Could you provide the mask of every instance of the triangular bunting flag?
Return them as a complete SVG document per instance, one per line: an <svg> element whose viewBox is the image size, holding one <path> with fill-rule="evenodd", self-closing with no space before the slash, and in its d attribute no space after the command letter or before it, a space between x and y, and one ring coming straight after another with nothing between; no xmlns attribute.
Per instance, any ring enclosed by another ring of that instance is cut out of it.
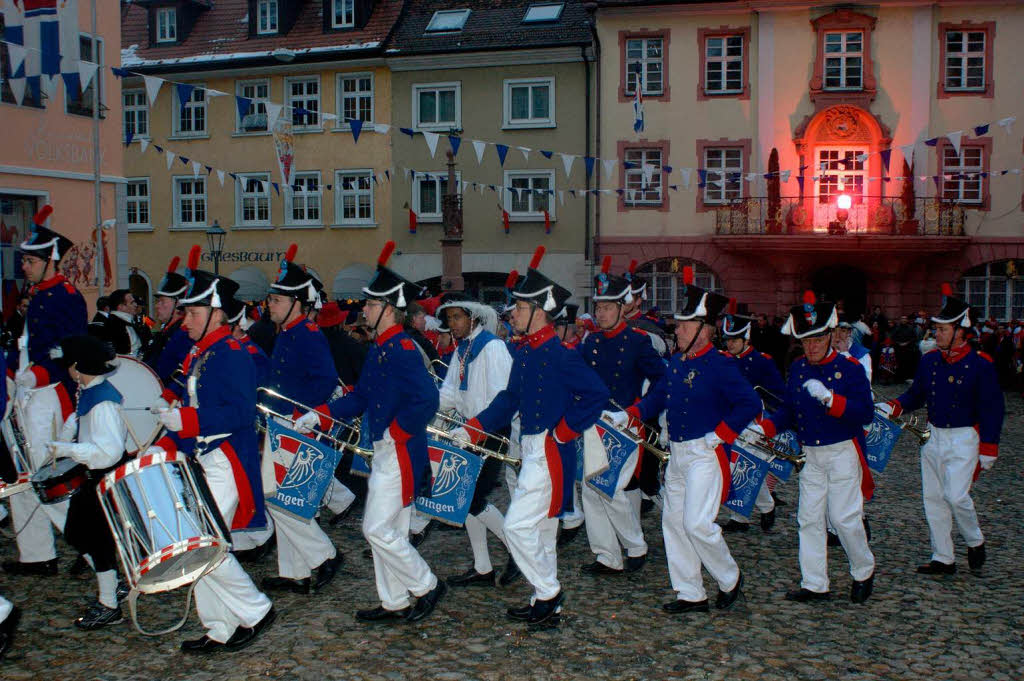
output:
<svg viewBox="0 0 1024 681"><path fill-rule="evenodd" d="M799 189L799 195L802 199L803 196L805 179L802 174L798 174L795 179L796 179Z"/></svg>
<svg viewBox="0 0 1024 681"><path fill-rule="evenodd" d="M400 132L401 132L407 135L411 138L413 138L415 134L415 131L411 129L402 127L404 128L400 128Z"/></svg>
<svg viewBox="0 0 1024 681"><path fill-rule="evenodd" d="M524 157L524 160L528 162L529 160L529 154L532 149L518 145L517 149L520 150Z"/></svg>
<svg viewBox="0 0 1024 681"><path fill-rule="evenodd" d="M540 150L540 152L545 158L550 159L551 159L553 155L553 151Z"/></svg>
<svg viewBox="0 0 1024 681"><path fill-rule="evenodd" d="M976 126L974 129L974 136L979 137L983 136L989 132L990 124L983 124L985 125Z"/></svg>
<svg viewBox="0 0 1024 681"><path fill-rule="evenodd" d="M559 154L562 158L564 171L567 178L571 176L572 167L575 156L570 154Z"/></svg>
<svg viewBox="0 0 1024 681"><path fill-rule="evenodd" d="M225 171L217 168L216 172L218 179L219 183L223 188L225 180Z"/></svg>
<svg viewBox="0 0 1024 681"><path fill-rule="evenodd" d="M135 134L133 130L127 130L126 133L125 145L127 146L130 145L134 138L134 134Z"/></svg>
<svg viewBox="0 0 1024 681"><path fill-rule="evenodd" d="M9 73L14 74L19 70L24 62L27 53L27 49L21 45L16 44L12 42L5 42L8 51L10 68Z"/></svg>
<svg viewBox="0 0 1024 681"><path fill-rule="evenodd" d="M592 157L585 156L584 159L587 178L591 177L595 163L596 159Z"/></svg>
<svg viewBox="0 0 1024 681"><path fill-rule="evenodd" d="M83 60L78 62L78 72L81 89L87 89L97 73L99 68L97 64Z"/></svg>
<svg viewBox="0 0 1024 681"><path fill-rule="evenodd" d="M1015 115L998 120L997 123L1000 127L1003 127L1008 137L1011 133L1011 128L1016 119Z"/></svg>
<svg viewBox="0 0 1024 681"><path fill-rule="evenodd" d="M564 191L562 190L558 190L557 195L558 193L559 204L563 206L564 206Z"/></svg>
<svg viewBox="0 0 1024 681"><path fill-rule="evenodd" d="M958 158L960 154L960 147L963 134L963 131L955 131L957 132L947 133L946 137L953 147Z"/></svg>
<svg viewBox="0 0 1024 681"><path fill-rule="evenodd" d="M908 167L913 168L916 143L913 143L905 145L901 145L900 148Z"/></svg>
<svg viewBox="0 0 1024 681"><path fill-rule="evenodd" d="M276 193L279 197L280 193L279 185L277 182L273 182L271 183Z"/></svg>
<svg viewBox="0 0 1024 681"><path fill-rule="evenodd" d="M149 139L145 137L139 137L140 145L140 150L143 154L147 150L150 143Z"/></svg>
<svg viewBox="0 0 1024 681"><path fill-rule="evenodd" d="M503 167L508 151L509 147L507 145L499 144L495 144L495 145L499 158L500 165Z"/></svg>
<svg viewBox="0 0 1024 681"><path fill-rule="evenodd" d="M147 102L150 107L152 107L156 101L164 80L154 76L143 76L147 97Z"/></svg>
<svg viewBox="0 0 1024 681"><path fill-rule="evenodd" d="M937 145L938 141L939 138L935 137L936 138L930 138L925 140L924 143L928 146L934 147Z"/></svg>
<svg viewBox="0 0 1024 681"><path fill-rule="evenodd" d="M195 86L187 83L177 83L176 88L178 96L181 113L183 116L186 109L186 105L190 100L195 89Z"/></svg>
<svg viewBox="0 0 1024 681"><path fill-rule="evenodd" d="M885 171L888 172L889 168L892 151L890 147L889 149L884 149L879 152L879 155L882 161Z"/></svg>
<svg viewBox="0 0 1024 681"><path fill-rule="evenodd" d="M436 149L438 142L439 134L427 131L423 131L422 133L429 150L432 158L435 158Z"/></svg>
<svg viewBox="0 0 1024 681"><path fill-rule="evenodd" d="M683 183L684 188L689 189L690 186L692 169L690 168L681 168L680 173Z"/></svg>
<svg viewBox="0 0 1024 681"><path fill-rule="evenodd" d="M272 131L280 116L284 105L266 101L265 105L267 112L267 129Z"/></svg>
<svg viewBox="0 0 1024 681"><path fill-rule="evenodd" d="M645 187L651 184L656 168L653 164L644 163L642 167L642 180Z"/></svg>
<svg viewBox="0 0 1024 681"><path fill-rule="evenodd" d="M236 105L240 123L249 114L253 101L251 98L235 95Z"/></svg>
<svg viewBox="0 0 1024 681"><path fill-rule="evenodd" d="M23 101L27 83L26 78L12 78L7 81L11 87L15 102L20 106Z"/></svg>
<svg viewBox="0 0 1024 681"><path fill-rule="evenodd" d="M166 161L167 169L170 170L174 160L175 156L174 152L168 150L165 152L166 156Z"/></svg>
<svg viewBox="0 0 1024 681"><path fill-rule="evenodd" d="M190 161L187 157L181 156L179 154L178 158L181 163L185 166L188 167Z"/></svg>
<svg viewBox="0 0 1024 681"><path fill-rule="evenodd" d="M77 93L81 92L79 76L77 72L63 72L59 75L63 78L65 86L65 92L78 94Z"/></svg>
<svg viewBox="0 0 1024 681"><path fill-rule="evenodd" d="M791 176L792 171L790 170L780 171L780 178L783 183L788 183Z"/></svg>
<svg viewBox="0 0 1024 681"><path fill-rule="evenodd" d="M457 136L453 135L449 135L448 139L451 149L453 156L457 156L461 143L461 138Z"/></svg>
<svg viewBox="0 0 1024 681"><path fill-rule="evenodd" d="M201 169L202 168L202 164L196 161L191 162L194 177L198 177Z"/></svg>
<svg viewBox="0 0 1024 681"><path fill-rule="evenodd" d="M704 188L707 183L707 171L702 169L697 169L698 177L698 188Z"/></svg>
<svg viewBox="0 0 1024 681"><path fill-rule="evenodd" d="M353 119L349 121L350 130L353 137L354 143L358 143L359 137L363 128L363 121L360 119Z"/></svg>
<svg viewBox="0 0 1024 681"><path fill-rule="evenodd" d="M604 177L608 179L612 178L615 166L617 161L614 159L603 159L602 161Z"/></svg>
<svg viewBox="0 0 1024 681"><path fill-rule="evenodd" d="M207 172L207 176L208 175L212 174L213 170L212 166L206 165L204 166Z"/></svg>
<svg viewBox="0 0 1024 681"><path fill-rule="evenodd" d="M482 159L486 144L485 142L477 140L472 140L472 143L478 163L478 166L482 161Z"/></svg>

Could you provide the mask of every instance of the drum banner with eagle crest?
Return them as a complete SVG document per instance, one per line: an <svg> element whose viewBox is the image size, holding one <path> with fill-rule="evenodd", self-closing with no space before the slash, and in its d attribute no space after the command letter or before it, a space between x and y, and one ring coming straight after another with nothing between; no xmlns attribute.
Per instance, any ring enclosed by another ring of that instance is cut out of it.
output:
<svg viewBox="0 0 1024 681"><path fill-rule="evenodd" d="M749 517L753 510L755 501L769 471L768 461L744 448L737 442L732 445L732 454L736 461L732 465L732 474L729 495L725 503L727 507L745 517Z"/></svg>
<svg viewBox="0 0 1024 681"><path fill-rule="evenodd" d="M304 436L278 423L273 419L269 419L267 425L274 474L277 484L275 493L266 499L266 504L271 505L297 518L312 522L331 481L340 458L340 453L328 445Z"/></svg>
<svg viewBox="0 0 1024 681"><path fill-rule="evenodd" d="M483 464L483 459L451 444L428 438L428 450L433 476L429 497L417 496L415 500L416 507L419 512L448 524L459 526L463 525L470 509L476 486Z"/></svg>

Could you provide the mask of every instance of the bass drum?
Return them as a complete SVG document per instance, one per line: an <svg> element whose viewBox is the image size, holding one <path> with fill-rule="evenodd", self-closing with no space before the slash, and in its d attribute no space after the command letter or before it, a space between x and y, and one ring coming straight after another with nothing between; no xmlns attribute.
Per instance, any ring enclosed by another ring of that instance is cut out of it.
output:
<svg viewBox="0 0 1024 681"><path fill-rule="evenodd" d="M123 418L131 429L125 447L131 452L145 447L155 439L161 427L156 415L149 411L150 407L167 405L162 399L163 387L161 381L148 365L130 356L118 355L112 363L117 368L107 379L123 396Z"/></svg>

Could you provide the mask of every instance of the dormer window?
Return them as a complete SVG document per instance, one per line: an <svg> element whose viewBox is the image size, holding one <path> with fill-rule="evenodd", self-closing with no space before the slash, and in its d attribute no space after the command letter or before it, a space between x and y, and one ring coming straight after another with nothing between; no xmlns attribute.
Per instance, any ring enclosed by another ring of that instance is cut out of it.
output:
<svg viewBox="0 0 1024 681"><path fill-rule="evenodd" d="M332 0L333 10L331 27L336 28L351 28L355 26L355 0Z"/></svg>
<svg viewBox="0 0 1024 681"><path fill-rule="evenodd" d="M557 21L560 17L565 3L544 3L532 5L528 8L523 19L523 23L535 23Z"/></svg>
<svg viewBox="0 0 1024 681"><path fill-rule="evenodd" d="M278 0L258 0L257 7L258 18L257 21L257 32L260 34L276 34L279 29L279 15Z"/></svg>
<svg viewBox="0 0 1024 681"><path fill-rule="evenodd" d="M156 9L156 42L161 43L176 42L177 36L176 7L166 7Z"/></svg>
<svg viewBox="0 0 1024 681"><path fill-rule="evenodd" d="M434 12L432 17L425 30L428 33L448 32L461 31L463 28L471 12L469 9L457 9L455 10L443 10Z"/></svg>

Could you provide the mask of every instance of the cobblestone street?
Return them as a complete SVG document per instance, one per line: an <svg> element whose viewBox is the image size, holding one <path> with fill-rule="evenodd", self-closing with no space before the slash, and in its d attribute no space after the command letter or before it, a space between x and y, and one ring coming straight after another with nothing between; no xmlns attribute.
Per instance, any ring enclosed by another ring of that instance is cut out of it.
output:
<svg viewBox="0 0 1024 681"><path fill-rule="evenodd" d="M846 559L841 549L830 553L833 600L808 606L783 601L783 593L798 583L795 479L777 490L788 505L781 507L774 533L763 535L756 521L746 534L727 536L730 547L745 575L745 599L730 611L679 618L662 614L660 604L671 598L658 513L644 517L651 560L638 575L594 578L579 571L591 558L583 533L558 556L567 605L559 630L532 632L505 619L505 608L525 602L529 588L521 581L507 589L452 589L433 616L419 624L392 627L364 625L353 620L354 609L376 605L371 561L364 558L358 513L330 532L347 561L335 581L317 596L277 595L277 623L246 651L201 659L179 653L179 640L202 634L194 613L181 632L157 638L142 637L128 622L88 634L70 624L95 592L93 580L66 575L74 554L62 543L61 575L50 579L0 576L0 591L25 611L18 635L1 671L4 679L339 679L809 679L967 679L1018 680L1024 668L1021 633L1024 622L1024 551L1021 547L1024 494L1020 473L1024 460L1024 401L1010 395L1000 457L994 469L980 478L973 493L987 541L989 561L980 577L968 573L963 542L957 537L958 574L941 579L915 575L915 566L929 559L927 528L921 503L920 476L915 441L905 434L868 508L877 567L874 595L864 607L850 604ZM441 577L462 572L471 561L464 531L435 531L423 546L424 556ZM184 605L184 590L167 595L140 598L141 619L150 624L167 621ZM257 582L277 568L272 556L249 571ZM4 538L0 558L16 558L13 541ZM499 567L506 557L492 537L492 558ZM712 598L717 587L706 580Z"/></svg>

